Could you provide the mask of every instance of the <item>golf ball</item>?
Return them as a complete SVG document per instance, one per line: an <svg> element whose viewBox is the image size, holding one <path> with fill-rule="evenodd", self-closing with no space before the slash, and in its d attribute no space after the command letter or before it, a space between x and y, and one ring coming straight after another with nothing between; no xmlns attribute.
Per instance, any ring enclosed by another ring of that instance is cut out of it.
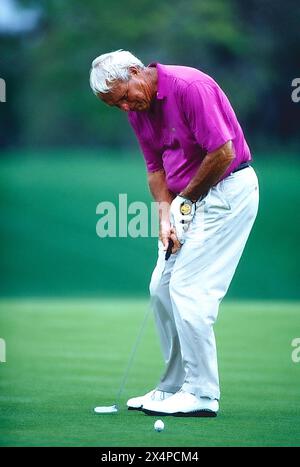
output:
<svg viewBox="0 0 300 467"><path fill-rule="evenodd" d="M164 430L164 422L162 420L158 420L154 423L154 427L155 431L160 432Z"/></svg>

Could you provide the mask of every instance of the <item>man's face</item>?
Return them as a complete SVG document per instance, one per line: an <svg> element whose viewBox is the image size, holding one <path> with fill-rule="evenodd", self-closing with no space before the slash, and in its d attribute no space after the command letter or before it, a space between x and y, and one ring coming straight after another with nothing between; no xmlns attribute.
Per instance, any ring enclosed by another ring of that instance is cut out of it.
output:
<svg viewBox="0 0 300 467"><path fill-rule="evenodd" d="M131 111L145 111L149 109L154 95L154 90L152 84L145 76L142 69L131 68L131 76L129 81L117 81L113 86L110 92L102 94L98 94L99 98L108 105L117 107L126 112Z"/></svg>

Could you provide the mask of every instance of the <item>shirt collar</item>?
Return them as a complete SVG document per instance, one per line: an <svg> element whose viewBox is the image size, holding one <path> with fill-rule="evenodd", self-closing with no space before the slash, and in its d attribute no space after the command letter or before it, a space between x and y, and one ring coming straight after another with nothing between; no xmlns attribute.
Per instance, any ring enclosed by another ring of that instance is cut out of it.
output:
<svg viewBox="0 0 300 467"><path fill-rule="evenodd" d="M156 96L158 100L162 100L163 98L167 96L167 85L166 74L164 70L164 66L159 63L155 62L148 64L149 67L156 67L157 71L158 79L157 92L157 96Z"/></svg>

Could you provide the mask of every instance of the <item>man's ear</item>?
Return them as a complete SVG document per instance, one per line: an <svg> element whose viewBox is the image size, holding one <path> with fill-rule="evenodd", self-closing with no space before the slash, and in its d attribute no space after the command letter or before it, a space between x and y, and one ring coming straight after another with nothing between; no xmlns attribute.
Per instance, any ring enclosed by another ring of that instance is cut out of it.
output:
<svg viewBox="0 0 300 467"><path fill-rule="evenodd" d="M130 73L135 76L138 74L140 70L136 67L135 66L131 66L129 69Z"/></svg>

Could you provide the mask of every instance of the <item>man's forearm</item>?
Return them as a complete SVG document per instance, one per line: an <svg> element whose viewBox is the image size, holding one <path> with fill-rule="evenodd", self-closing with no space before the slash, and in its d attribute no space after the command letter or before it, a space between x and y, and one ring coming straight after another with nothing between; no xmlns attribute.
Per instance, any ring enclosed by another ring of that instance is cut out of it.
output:
<svg viewBox="0 0 300 467"><path fill-rule="evenodd" d="M207 193L212 186L214 186L223 175L235 157L233 147L231 141L229 141L219 149L206 155L202 163L197 172L185 189L179 194L182 196L195 201Z"/></svg>
<svg viewBox="0 0 300 467"><path fill-rule="evenodd" d="M171 203L174 198L174 194L171 193L168 188L166 182L165 172L163 169L155 172L148 172L148 181L150 190L153 197L155 201L160 202L167 202Z"/></svg>
<svg viewBox="0 0 300 467"><path fill-rule="evenodd" d="M165 174L164 170L160 170L152 173L148 173L148 181L150 190L154 199L158 203L159 213L159 217L161 221L169 222L169 207L171 203L175 196L174 194L169 191L166 183Z"/></svg>
<svg viewBox="0 0 300 467"><path fill-rule="evenodd" d="M154 199L158 203L159 217L159 236L164 246L164 249L167 250L170 239L173 242L172 253L175 253L181 246L180 242L179 242L175 232L170 223L170 206L175 196L172 192L169 191L166 182L165 174L164 170L160 170L153 173L148 173L148 177L149 187Z"/></svg>

